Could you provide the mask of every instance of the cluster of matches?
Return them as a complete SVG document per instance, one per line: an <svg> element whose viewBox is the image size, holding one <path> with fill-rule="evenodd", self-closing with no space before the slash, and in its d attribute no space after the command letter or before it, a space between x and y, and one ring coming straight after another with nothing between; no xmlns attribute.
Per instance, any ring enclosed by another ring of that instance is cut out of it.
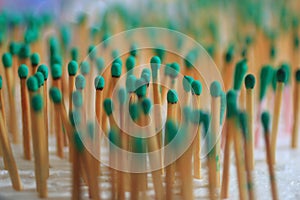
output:
<svg viewBox="0 0 300 200"><path fill-rule="evenodd" d="M49 197L47 180L51 177L51 164L55 165L49 157L50 138L54 138L56 156L71 164L72 178L71 198L75 200L80 199L85 195L92 199L145 199L152 198L160 200L184 199L189 200L198 198L194 192L198 180L208 180L207 193L210 199L226 199L231 198L230 190L231 166L235 165L239 198L252 200L256 199L254 171L255 167L255 148L263 145L265 148L272 198L278 200L278 193L275 173L277 146L281 126L290 134L291 148L297 148L298 143L300 108L300 69L285 62L275 69L275 53L274 38L268 38L259 30L254 41L247 37L247 45L240 55L236 55L233 45L226 49L218 49L210 53L220 69L220 79L202 77L200 65L208 64L196 62L200 53L190 48L184 57L168 50L162 43L158 48L148 49L139 48L138 40L129 43L119 44L120 50L109 43L109 31L92 32L88 27L88 17L81 14L79 22L73 27L75 36L71 37L71 26L63 26L58 34L49 35L49 30L56 30L56 26L45 18L43 22L37 17L28 17L28 27L23 30L24 23L17 23L7 29L1 47L2 62L0 86L0 154L4 162L4 169L8 170L13 188L18 191L23 188L17 165L20 160L15 159L11 143L22 146L23 159L34 162L34 173L37 193L40 198ZM270 48L269 58L265 60L265 54L253 60L249 55ZM293 110L286 111L281 108L293 100ZM292 50L299 56L298 39ZM112 33L118 33L117 28L110 27ZM293 28L294 35L298 34L298 28ZM84 186L88 187L88 194L85 194ZM259 65L268 61L271 65ZM261 144L260 138L264 138L265 143ZM125 54L118 53L125 49ZM145 36L149 43L153 42ZM97 48L99 42L103 43Z"/></svg>

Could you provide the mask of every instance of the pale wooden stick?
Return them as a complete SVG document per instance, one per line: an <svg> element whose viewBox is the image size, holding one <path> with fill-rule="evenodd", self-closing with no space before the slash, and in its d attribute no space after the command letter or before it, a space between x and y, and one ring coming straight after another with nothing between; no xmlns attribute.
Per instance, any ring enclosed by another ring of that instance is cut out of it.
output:
<svg viewBox="0 0 300 200"><path fill-rule="evenodd" d="M252 171L254 168L255 163L254 160L254 125L254 90L252 89L247 89L246 92L246 110L248 118L248 132L249 130L247 141L246 154L247 154L246 156L250 163L249 169Z"/></svg>
<svg viewBox="0 0 300 200"><path fill-rule="evenodd" d="M292 135L291 143L291 147L295 149L296 148L298 147L298 141L299 127L300 121L299 123L300 115L300 83L295 83L294 103L294 121Z"/></svg>

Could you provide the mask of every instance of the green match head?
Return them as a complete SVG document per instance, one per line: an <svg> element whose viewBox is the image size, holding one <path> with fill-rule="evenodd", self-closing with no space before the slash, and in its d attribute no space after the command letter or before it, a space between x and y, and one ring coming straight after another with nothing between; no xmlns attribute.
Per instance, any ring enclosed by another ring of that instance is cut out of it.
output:
<svg viewBox="0 0 300 200"><path fill-rule="evenodd" d="M141 74L141 78L148 84L150 83L151 77L151 73L149 69L148 68L144 68Z"/></svg>
<svg viewBox="0 0 300 200"><path fill-rule="evenodd" d="M116 49L114 49L111 54L111 55L113 59L117 59L120 55L118 50Z"/></svg>
<svg viewBox="0 0 300 200"><path fill-rule="evenodd" d="M31 63L33 66L37 66L38 65L40 61L40 57L38 53L33 53L30 57Z"/></svg>
<svg viewBox="0 0 300 200"><path fill-rule="evenodd" d="M28 58L29 57L31 52L30 47L28 44L23 44L20 46L19 55L18 53L19 57L19 58L24 59Z"/></svg>
<svg viewBox="0 0 300 200"><path fill-rule="evenodd" d="M281 69L278 69L276 74L277 78L277 82L280 82L285 83L287 80L287 74L285 69L283 68L279 68Z"/></svg>
<svg viewBox="0 0 300 200"><path fill-rule="evenodd" d="M96 66L99 74L102 73L103 69L104 69L105 65L104 59L102 57L98 57L97 59L96 57Z"/></svg>
<svg viewBox="0 0 300 200"><path fill-rule="evenodd" d="M144 114L148 115L151 111L152 107L152 103L150 99L148 98L144 98L142 102L142 109Z"/></svg>
<svg viewBox="0 0 300 200"><path fill-rule="evenodd" d="M29 91L34 92L38 90L38 81L36 77L34 76L30 76L27 80L26 85L27 83L27 87Z"/></svg>
<svg viewBox="0 0 300 200"><path fill-rule="evenodd" d="M287 63L283 63L280 68L284 69L286 73L286 81L284 81L285 83L289 84L291 79L291 68L289 64Z"/></svg>
<svg viewBox="0 0 300 200"><path fill-rule="evenodd" d="M3 80L1 74L0 76L0 89L2 89L3 84Z"/></svg>
<svg viewBox="0 0 300 200"><path fill-rule="evenodd" d="M269 133L270 116L269 112L266 112L266 111L262 113L261 118L262 123L264 130L265 134Z"/></svg>
<svg viewBox="0 0 300 200"><path fill-rule="evenodd" d="M18 55L20 49L20 45L17 43L12 41L9 45L9 52L13 55Z"/></svg>
<svg viewBox="0 0 300 200"><path fill-rule="evenodd" d="M184 76L183 81L182 79L183 88L185 91L186 92L190 92L191 90L192 84L194 80L191 76Z"/></svg>
<svg viewBox="0 0 300 200"><path fill-rule="evenodd" d="M202 86L200 82L201 81L195 80L192 82L192 93L198 96L202 93Z"/></svg>
<svg viewBox="0 0 300 200"><path fill-rule="evenodd" d="M62 99L62 95L60 91L57 87L51 87L49 91L50 98L51 98L54 103L54 104L58 104L61 103Z"/></svg>
<svg viewBox="0 0 300 200"><path fill-rule="evenodd" d="M103 77L99 75L99 76L96 77L94 81L94 85L96 90L103 90L103 89L105 85L105 81Z"/></svg>
<svg viewBox="0 0 300 200"><path fill-rule="evenodd" d="M129 107L129 113L133 121L135 121L139 118L140 114L140 109L138 104L136 103L132 103L134 104L130 104Z"/></svg>
<svg viewBox="0 0 300 200"><path fill-rule="evenodd" d="M237 95L236 91L232 90L229 90L227 93L226 97L227 111L227 118L231 118L236 116L238 112L237 101Z"/></svg>
<svg viewBox="0 0 300 200"><path fill-rule="evenodd" d="M295 76L296 78L297 83L300 83L300 71L299 68L296 72Z"/></svg>
<svg viewBox="0 0 300 200"><path fill-rule="evenodd" d="M82 75L86 75L89 74L90 70L90 66L88 62L84 61L82 61L80 65L80 70L82 74Z"/></svg>
<svg viewBox="0 0 300 200"><path fill-rule="evenodd" d="M130 48L130 55L136 57L137 55L138 49L137 51L138 48L136 44L132 44Z"/></svg>
<svg viewBox="0 0 300 200"><path fill-rule="evenodd" d="M135 83L136 85L136 80L137 80L135 76L133 75L129 75L126 80L126 88L129 93L135 92L136 88Z"/></svg>
<svg viewBox="0 0 300 200"><path fill-rule="evenodd" d="M143 138L138 137L134 137L132 142L133 144L132 143L132 148L134 153L146 153L147 150L146 145L147 147L146 143L146 140Z"/></svg>
<svg viewBox="0 0 300 200"><path fill-rule="evenodd" d="M210 116L209 113L205 112L202 112L200 118L201 116L201 121L203 124L204 129L204 133L207 134L209 129L210 120Z"/></svg>
<svg viewBox="0 0 300 200"><path fill-rule="evenodd" d="M244 59L240 61L236 64L234 76L234 84L233 88L236 90L240 90L241 88L244 77L246 75L248 68L247 63L248 62Z"/></svg>
<svg viewBox="0 0 300 200"><path fill-rule="evenodd" d="M42 111L43 107L43 99L41 95L42 94L36 94L32 97L31 102L31 107L33 108L34 112L38 112Z"/></svg>
<svg viewBox="0 0 300 200"><path fill-rule="evenodd" d="M114 107L113 103L111 99L108 98L104 100L103 104L105 112L109 117L112 113L114 108Z"/></svg>
<svg viewBox="0 0 300 200"><path fill-rule="evenodd" d="M44 85L44 76L41 72L37 72L33 75L37 78L38 82L38 87L40 87Z"/></svg>
<svg viewBox="0 0 300 200"><path fill-rule="evenodd" d="M268 87L272 81L274 72L273 73L273 68L271 66L267 65L266 65L262 67L260 74L260 100L261 100L265 97L267 90Z"/></svg>
<svg viewBox="0 0 300 200"><path fill-rule="evenodd" d="M167 120L165 126L165 143L166 143L165 145L169 144L175 137L178 131L178 127L174 121L172 120Z"/></svg>
<svg viewBox="0 0 300 200"><path fill-rule="evenodd" d="M77 61L78 61L79 56L78 49L75 47L74 46L71 50L71 56L72 60Z"/></svg>
<svg viewBox="0 0 300 200"><path fill-rule="evenodd" d="M80 132L76 131L75 132L73 135L73 140L75 148L79 153L82 153L84 150L84 146L83 141L82 141Z"/></svg>
<svg viewBox="0 0 300 200"><path fill-rule="evenodd" d="M83 99L82 94L81 92L77 90L78 91L74 91L72 94L72 100L75 107L80 108L83 104Z"/></svg>
<svg viewBox="0 0 300 200"><path fill-rule="evenodd" d="M171 68L169 72L169 76L174 79L175 78L177 77L180 71L180 67L178 63L175 62L171 64L170 67Z"/></svg>
<svg viewBox="0 0 300 200"><path fill-rule="evenodd" d="M69 76L75 76L78 70L78 63L74 60L73 60L69 62L68 65L68 70Z"/></svg>
<svg viewBox="0 0 300 200"><path fill-rule="evenodd" d="M214 81L210 86L210 93L212 97L219 97L221 95L222 89L220 83L218 81Z"/></svg>
<svg viewBox="0 0 300 200"><path fill-rule="evenodd" d="M97 47L96 49L94 45L90 45L88 49L88 53L90 58L92 59L90 60L94 60L96 58L97 52Z"/></svg>
<svg viewBox="0 0 300 200"><path fill-rule="evenodd" d="M157 56L155 56L151 58L150 63L151 68L152 72L152 77L155 81L157 78L158 74L158 70L159 70L161 65L161 61L159 57Z"/></svg>
<svg viewBox="0 0 300 200"><path fill-rule="evenodd" d="M190 118L193 123L196 124L200 125L201 123L201 115L202 111L198 109L194 109L193 111L189 111L191 112L190 115L192 115L187 118ZM188 114L187 112L186 114Z"/></svg>
<svg viewBox="0 0 300 200"><path fill-rule="evenodd" d="M163 60L165 55L165 48L162 46L160 46L154 49L156 54L160 59L161 60Z"/></svg>
<svg viewBox="0 0 300 200"><path fill-rule="evenodd" d="M75 86L77 90L83 90L85 88L86 82L85 77L82 75L80 74L76 76L75 81Z"/></svg>
<svg viewBox="0 0 300 200"><path fill-rule="evenodd" d="M246 89L253 89L255 85L255 80L256 82L255 77L255 76L251 74L249 74L245 77L245 81L244 79Z"/></svg>
<svg viewBox="0 0 300 200"><path fill-rule="evenodd" d="M112 77L114 77L119 78L121 75L122 71L122 67L119 63L115 62L114 64L113 62L111 69L111 73Z"/></svg>
<svg viewBox="0 0 300 200"><path fill-rule="evenodd" d="M52 77L54 80L59 79L61 78L62 74L62 66L59 64L53 64L51 68L51 71Z"/></svg>
<svg viewBox="0 0 300 200"><path fill-rule="evenodd" d="M135 57L131 55L131 56L128 57L126 61L126 69L128 73L130 71L134 68L135 64Z"/></svg>
<svg viewBox="0 0 300 200"><path fill-rule="evenodd" d="M248 121L247 123L248 117L246 112L240 112L239 115L239 123L242 131L245 138L247 138L248 130Z"/></svg>
<svg viewBox="0 0 300 200"><path fill-rule="evenodd" d="M172 104L176 104L178 101L178 96L176 90L170 89L167 94L167 102Z"/></svg>
<svg viewBox="0 0 300 200"><path fill-rule="evenodd" d="M12 57L10 53L4 53L2 56L2 62L4 67L6 68L10 68L12 65Z"/></svg>
<svg viewBox="0 0 300 200"><path fill-rule="evenodd" d="M19 68L18 69L18 74L20 79L26 79L28 75L28 68L25 64L21 64Z"/></svg>
<svg viewBox="0 0 300 200"><path fill-rule="evenodd" d="M118 92L118 99L120 104L123 105L125 104L127 96L126 90L124 88L120 88Z"/></svg>
<svg viewBox="0 0 300 200"><path fill-rule="evenodd" d="M145 97L145 96L147 92L147 85L145 81L146 80L141 79L137 79L135 83L135 89L136 89L135 91L138 97Z"/></svg>
<svg viewBox="0 0 300 200"><path fill-rule="evenodd" d="M113 128L110 128L108 135L108 138L111 143L119 147L121 146L120 136L119 133L118 129L115 128L115 127L111 127Z"/></svg>
<svg viewBox="0 0 300 200"><path fill-rule="evenodd" d="M72 126L74 126L80 124L81 120L81 118L80 111L76 110L73 110L69 112L69 120Z"/></svg>
<svg viewBox="0 0 300 200"><path fill-rule="evenodd" d="M186 56L184 60L185 66L190 69L193 68L194 65L192 64L194 63L196 59L196 55L195 55L194 51L190 51Z"/></svg>
<svg viewBox="0 0 300 200"><path fill-rule="evenodd" d="M42 73L44 77L45 82L48 78L48 67L45 65L43 64L39 66L37 71Z"/></svg>
<svg viewBox="0 0 300 200"><path fill-rule="evenodd" d="M112 64L117 63L122 67L122 63L123 64L121 59L119 57L115 59L114 59L112 63Z"/></svg>
<svg viewBox="0 0 300 200"><path fill-rule="evenodd" d="M225 55L225 60L228 64L229 63L233 60L234 54L234 46L232 45L230 46L229 47Z"/></svg>

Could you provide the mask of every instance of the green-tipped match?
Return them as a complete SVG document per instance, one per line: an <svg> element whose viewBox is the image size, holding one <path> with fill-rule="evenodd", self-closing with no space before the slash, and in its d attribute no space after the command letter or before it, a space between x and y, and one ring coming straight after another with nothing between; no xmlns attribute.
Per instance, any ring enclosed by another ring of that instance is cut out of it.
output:
<svg viewBox="0 0 300 200"><path fill-rule="evenodd" d="M145 84L149 84L151 79L151 73L149 69L148 68L144 68L146 69L143 69L141 76L141 78L147 83Z"/></svg>
<svg viewBox="0 0 300 200"><path fill-rule="evenodd" d="M295 76L297 83L300 83L300 70L297 70Z"/></svg>
<svg viewBox="0 0 300 200"><path fill-rule="evenodd" d="M116 49L114 49L111 54L111 55L113 59L117 59L120 55L118 50Z"/></svg>
<svg viewBox="0 0 300 200"><path fill-rule="evenodd" d="M19 58L24 59L29 58L31 52L30 47L28 44L22 44L19 51L19 55L18 53Z"/></svg>
<svg viewBox="0 0 300 200"><path fill-rule="evenodd" d="M26 79L28 75L28 68L25 64L21 64L19 68L18 69L18 74L20 79Z"/></svg>
<svg viewBox="0 0 300 200"><path fill-rule="evenodd" d="M82 75L86 75L89 74L90 70L90 66L88 62L84 61L82 62L81 62L80 66L80 70L82 74Z"/></svg>
<svg viewBox="0 0 300 200"><path fill-rule="evenodd" d="M237 103L237 95L236 91L232 90L229 90L226 96L227 112L227 118L231 118L236 116L238 112Z"/></svg>
<svg viewBox="0 0 300 200"><path fill-rule="evenodd" d="M83 104L83 100L82 93L79 91L74 91L72 94L72 100L75 107L80 108Z"/></svg>
<svg viewBox="0 0 300 200"><path fill-rule="evenodd" d="M31 106L35 112L39 112L42 111L43 107L43 99L41 95L40 94L36 94L32 97L31 102Z"/></svg>
<svg viewBox="0 0 300 200"><path fill-rule="evenodd" d="M42 73L44 77L45 82L48 78L48 67L45 65L43 64L39 66L37 71Z"/></svg>
<svg viewBox="0 0 300 200"><path fill-rule="evenodd" d="M59 64L54 64L53 66L52 64L51 71L52 77L55 81L55 79L60 79L62 75L62 66Z"/></svg>
<svg viewBox="0 0 300 200"><path fill-rule="evenodd" d="M135 83L135 87L136 89L135 91L138 97L145 97L145 96L147 92L147 82L146 84L145 80L141 79L137 79Z"/></svg>
<svg viewBox="0 0 300 200"><path fill-rule="evenodd" d="M245 78L245 85L246 89L253 89L255 85L256 79L255 81L255 76L251 74L248 74Z"/></svg>
<svg viewBox="0 0 300 200"><path fill-rule="evenodd" d="M225 55L225 59L226 63L231 63L229 62L233 61L234 53L234 47L231 45L228 49Z"/></svg>
<svg viewBox="0 0 300 200"><path fill-rule="evenodd" d="M277 70L277 75L276 73L277 78L277 82L285 83L287 80L287 74L285 69L283 68L281 68Z"/></svg>
<svg viewBox="0 0 300 200"><path fill-rule="evenodd" d="M13 55L18 55L20 49L20 45L19 44L15 42L11 42L9 46L9 52Z"/></svg>
<svg viewBox="0 0 300 200"><path fill-rule="evenodd" d="M0 91L2 88L3 84L3 80L1 74L0 76Z"/></svg>
<svg viewBox="0 0 300 200"><path fill-rule="evenodd" d="M73 127L74 126L79 125L81 121L81 116L79 111L77 110L72 110L69 114L69 120Z"/></svg>
<svg viewBox="0 0 300 200"><path fill-rule="evenodd" d="M132 44L130 48L130 55L136 57L137 55L138 49L137 51L138 48L136 44Z"/></svg>
<svg viewBox="0 0 300 200"><path fill-rule="evenodd" d="M81 134L80 133L76 131L73 135L74 145L76 150L80 153L82 153L84 150L84 146L83 142L81 138Z"/></svg>
<svg viewBox="0 0 300 200"><path fill-rule="evenodd" d="M165 145L169 144L175 137L178 131L178 128L176 124L173 120L167 120L165 126Z"/></svg>
<svg viewBox="0 0 300 200"><path fill-rule="evenodd" d="M118 99L120 104L123 105L125 104L127 96L126 91L124 88L120 88L118 92Z"/></svg>
<svg viewBox="0 0 300 200"><path fill-rule="evenodd" d="M37 78L38 82L38 87L40 87L44 85L44 76L41 72L37 72L33 75Z"/></svg>
<svg viewBox="0 0 300 200"><path fill-rule="evenodd" d="M10 68L12 65L12 57L10 53L4 53L2 56L2 62L4 67L6 68Z"/></svg>
<svg viewBox="0 0 300 200"><path fill-rule="evenodd" d="M27 87L29 91L34 92L38 90L38 81L36 77L34 76L30 76L27 80L26 85L27 83Z"/></svg>
<svg viewBox="0 0 300 200"><path fill-rule="evenodd" d="M222 89L220 83L218 81L214 81L210 86L210 93L212 97L219 97L221 95Z"/></svg>
<svg viewBox="0 0 300 200"><path fill-rule="evenodd" d="M98 57L97 59L96 57L96 66L99 74L102 73L105 66L105 63L103 58L102 57Z"/></svg>
<svg viewBox="0 0 300 200"><path fill-rule="evenodd" d="M110 129L108 135L109 141L113 144L119 147L121 146L121 142L119 133L118 129L117 129L113 127L113 128Z"/></svg>
<svg viewBox="0 0 300 200"><path fill-rule="evenodd" d="M273 72L274 74L272 67L268 65L264 66L263 66L260 73L260 100L261 100L265 97L267 90L268 87L272 81L273 77Z"/></svg>
<svg viewBox="0 0 300 200"><path fill-rule="evenodd" d="M143 98L142 105L142 109L144 114L148 115L151 111L152 107L152 103L150 99L149 98L145 98L144 100Z"/></svg>
<svg viewBox="0 0 300 200"><path fill-rule="evenodd" d="M75 76L78 70L78 63L74 60L73 60L69 62L68 65L68 74L71 76Z"/></svg>
<svg viewBox="0 0 300 200"><path fill-rule="evenodd" d="M49 93L50 97L55 104L61 103L62 99L62 95L60 91L57 87L51 87L49 91Z"/></svg>
<svg viewBox="0 0 300 200"><path fill-rule="evenodd" d="M269 132L270 117L270 114L269 113L265 111L265 112L262 113L261 118L262 123L264 130L265 134L268 134Z"/></svg>
<svg viewBox="0 0 300 200"><path fill-rule="evenodd" d="M177 77L180 71L180 67L178 63L175 62L171 64L170 67L171 68L169 72L169 76L174 79L175 78Z"/></svg>
<svg viewBox="0 0 300 200"><path fill-rule="evenodd" d="M94 60L95 59L97 54L97 50L94 45L90 45L88 49L88 53L91 60Z"/></svg>
<svg viewBox="0 0 300 200"><path fill-rule="evenodd" d="M111 69L111 73L112 77L117 77L117 78L121 76L122 71L122 67L119 63L115 62L114 64L113 62Z"/></svg>
<svg viewBox="0 0 300 200"><path fill-rule="evenodd" d="M192 82L192 93L198 96L202 93L202 86L200 82L201 81L195 80Z"/></svg>
<svg viewBox="0 0 300 200"><path fill-rule="evenodd" d="M34 53L30 56L31 64L31 65L36 66L38 65L40 61L40 57L38 53Z"/></svg>
<svg viewBox="0 0 300 200"><path fill-rule="evenodd" d="M246 74L248 69L247 62L244 58L243 60L242 60L236 64L234 75L234 83L233 88L236 90L240 90L243 82L244 77Z"/></svg>
<svg viewBox="0 0 300 200"><path fill-rule="evenodd" d="M86 82L85 77L82 75L80 74L76 76L75 81L75 86L77 90L81 90L85 88Z"/></svg>
<svg viewBox="0 0 300 200"><path fill-rule="evenodd" d="M105 99L103 103L104 109L106 113L108 116L112 114L114 108L112 100L107 98L108 99Z"/></svg>
<svg viewBox="0 0 300 200"><path fill-rule="evenodd" d="M158 70L159 70L161 65L161 61L159 57L157 56L155 56L151 58L150 63L151 68L152 72L152 77L155 82L157 79L158 74Z"/></svg>
<svg viewBox="0 0 300 200"><path fill-rule="evenodd" d="M133 121L135 121L139 118L140 114L140 109L138 104L136 103L132 103L134 104L130 104L129 107L129 113Z"/></svg>
<svg viewBox="0 0 300 200"><path fill-rule="evenodd" d="M202 112L200 118L201 116L201 121L203 124L204 129L204 133L207 134L209 129L210 119L210 115L207 113L206 112Z"/></svg>
<svg viewBox="0 0 300 200"><path fill-rule="evenodd" d="M133 56L129 56L126 60L126 69L128 73L130 71L134 68L135 64L135 57Z"/></svg>
<svg viewBox="0 0 300 200"><path fill-rule="evenodd" d="M172 89L168 91L167 96L167 102L173 104L177 103L178 101L178 96L176 90L172 90Z"/></svg>
<svg viewBox="0 0 300 200"><path fill-rule="evenodd" d="M96 77L94 81L94 85L96 90L103 90L103 89L105 85L105 81L103 77L99 75L99 76Z"/></svg>
<svg viewBox="0 0 300 200"><path fill-rule="evenodd" d="M226 93L222 91L221 92L221 97L220 95L221 100L220 109L220 124L222 124L224 119L226 107Z"/></svg>
<svg viewBox="0 0 300 200"><path fill-rule="evenodd" d="M202 111L197 109L195 111L194 109L191 113L191 116L189 117L194 124L199 124L200 126L201 122L201 115Z"/></svg>
<svg viewBox="0 0 300 200"><path fill-rule="evenodd" d="M160 46L154 49L156 54L160 59L161 60L163 61L165 56L165 48L162 46Z"/></svg>
<svg viewBox="0 0 300 200"><path fill-rule="evenodd" d="M247 139L248 133L248 124L247 119L248 121L248 117L246 112L240 112L239 115L239 123L243 134L246 139Z"/></svg>
<svg viewBox="0 0 300 200"><path fill-rule="evenodd" d="M72 60L77 61L78 61L79 56L78 49L75 47L71 49L71 54L70 52Z"/></svg>
<svg viewBox="0 0 300 200"><path fill-rule="evenodd" d="M184 76L184 77L182 81L183 87L185 91L186 92L190 92L191 90L192 84L194 80L191 76Z"/></svg>
<svg viewBox="0 0 300 200"><path fill-rule="evenodd" d="M133 152L136 153L146 153L147 149L146 146L146 140L144 138L134 137L132 142L133 144Z"/></svg>
<svg viewBox="0 0 300 200"><path fill-rule="evenodd" d="M136 86L135 88L136 78L134 75L129 75L126 80L126 88L129 93L135 92Z"/></svg>
<svg viewBox="0 0 300 200"><path fill-rule="evenodd" d="M286 80L284 81L287 85L288 84L290 83L291 75L291 68L289 64L285 63L283 63L280 68L284 69L286 73Z"/></svg>

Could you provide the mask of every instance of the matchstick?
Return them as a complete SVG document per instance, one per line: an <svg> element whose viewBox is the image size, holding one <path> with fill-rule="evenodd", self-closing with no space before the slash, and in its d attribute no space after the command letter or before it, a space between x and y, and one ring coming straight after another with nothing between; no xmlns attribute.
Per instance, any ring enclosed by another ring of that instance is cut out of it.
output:
<svg viewBox="0 0 300 200"><path fill-rule="evenodd" d="M296 148L298 147L298 137L299 131L300 107L300 70L298 69L295 74L296 84L295 82L294 99L294 118L292 134L291 143L291 147L295 149Z"/></svg>
<svg viewBox="0 0 300 200"><path fill-rule="evenodd" d="M31 64L31 68L32 66L31 71L31 75L35 74L37 71L38 66L40 61L40 58L38 53L34 53L30 56Z"/></svg>
<svg viewBox="0 0 300 200"><path fill-rule="evenodd" d="M247 62L244 58L243 60L239 61L236 65L234 74L234 78L233 89L239 92L239 105L240 109L245 110L245 90L243 86L244 86L243 84L244 78L246 74L248 69Z"/></svg>
<svg viewBox="0 0 300 200"><path fill-rule="evenodd" d="M68 65L69 82L69 112L73 111L72 110L72 92L74 91L75 81L75 75L77 74L78 66L77 62L73 60L69 62Z"/></svg>

